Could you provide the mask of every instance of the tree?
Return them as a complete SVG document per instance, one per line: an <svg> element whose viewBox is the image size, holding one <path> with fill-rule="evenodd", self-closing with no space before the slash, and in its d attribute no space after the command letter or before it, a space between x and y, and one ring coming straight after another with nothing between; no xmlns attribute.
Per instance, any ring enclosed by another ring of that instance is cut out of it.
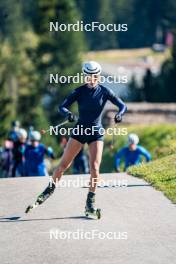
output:
<svg viewBox="0 0 176 264"><path fill-rule="evenodd" d="M2 0L0 3L0 13L1 17L0 26L0 58L1 62L0 69L0 103L1 131L0 136L1 138L6 135L10 126L12 119L16 117L17 104L18 94L18 82L16 77L19 72L20 67L19 60L20 49L19 48L19 44L21 41L22 27L21 6L18 0Z"/></svg>
<svg viewBox="0 0 176 264"><path fill-rule="evenodd" d="M77 0L77 5L80 10L82 14L82 19L86 25L86 23L99 22L105 24L110 24L114 23L114 11L112 8L111 1L101 0L97 0L83 1ZM100 31L96 30L95 32L91 31L89 31L85 32L86 38L87 44L88 42L88 47L92 50L101 50L106 49L117 48L116 33L117 32L104 31Z"/></svg>
<svg viewBox="0 0 176 264"><path fill-rule="evenodd" d="M49 99L48 102L47 107L44 105L47 115L52 123L56 123L59 118L58 113L58 105L69 92L71 90L71 86L69 84L65 84L49 85L49 73L56 74L67 76L76 74L80 70L81 52L83 49L83 36L81 32L66 31L52 32L49 31L49 24L50 22L62 24L75 23L79 18L79 17L74 1L60 0L61 1L53 0L39 0L37 3L36 13L36 17L34 20L34 28L40 39L39 44L37 49L36 66L40 75L40 83L38 84L38 88L43 97L47 95Z"/></svg>

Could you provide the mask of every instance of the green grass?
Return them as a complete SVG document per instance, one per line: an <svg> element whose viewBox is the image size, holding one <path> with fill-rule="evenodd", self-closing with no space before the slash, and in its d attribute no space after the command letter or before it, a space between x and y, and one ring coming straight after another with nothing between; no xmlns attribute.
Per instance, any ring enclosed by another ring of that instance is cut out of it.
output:
<svg viewBox="0 0 176 264"><path fill-rule="evenodd" d="M174 154L159 159L146 164L142 164L139 166L135 166L131 167L128 169L128 173L134 176L139 177L144 179L150 183L157 189L161 191L174 203L176 203L176 154Z"/></svg>

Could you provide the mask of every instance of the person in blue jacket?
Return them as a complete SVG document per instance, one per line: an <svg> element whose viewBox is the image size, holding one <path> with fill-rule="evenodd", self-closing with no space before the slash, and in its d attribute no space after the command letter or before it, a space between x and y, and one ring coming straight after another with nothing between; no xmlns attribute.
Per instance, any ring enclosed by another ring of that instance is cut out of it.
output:
<svg viewBox="0 0 176 264"><path fill-rule="evenodd" d="M26 147L27 133L25 129L21 128L20 128L17 133L17 137L13 143L13 147L12 151L13 155L12 175L12 177L23 176L25 176L25 151Z"/></svg>
<svg viewBox="0 0 176 264"><path fill-rule="evenodd" d="M48 174L46 166L44 160L45 155L46 155L51 158L54 159L54 156L52 148L50 147L47 148L45 145L40 143L41 135L38 131L31 131L30 138L31 144L29 144L26 146L25 155L25 168L26 176L47 176Z"/></svg>
<svg viewBox="0 0 176 264"><path fill-rule="evenodd" d="M141 162L141 158L143 155L148 163L151 159L151 156L149 152L143 147L139 145L138 146L139 140L139 139L138 135L132 133L128 135L128 146L126 146L121 149L116 153L115 158L115 167L117 172L120 172L120 163L122 159L124 160L125 164L125 170L130 166L135 165L139 165Z"/></svg>

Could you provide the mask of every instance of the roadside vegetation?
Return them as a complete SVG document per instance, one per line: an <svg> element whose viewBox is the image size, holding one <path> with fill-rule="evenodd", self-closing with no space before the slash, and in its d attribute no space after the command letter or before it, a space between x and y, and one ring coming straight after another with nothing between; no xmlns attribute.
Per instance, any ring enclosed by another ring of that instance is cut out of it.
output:
<svg viewBox="0 0 176 264"><path fill-rule="evenodd" d="M127 127L128 133L133 132L138 134L140 138L140 144L150 151L152 157L152 161L148 163L143 163L139 166L133 166L128 169L128 173L134 176L139 177L144 179L150 183L159 190L163 191L164 194L176 204L176 139L176 125L168 124L157 125L147 126L148 125L129 126ZM114 139L113 149L112 146L112 136L106 136L105 141L105 145L101 169L101 172L115 172L114 163L114 155L121 147L125 145L127 140L127 136L116 136ZM123 163L120 168L123 172Z"/></svg>
<svg viewBox="0 0 176 264"><path fill-rule="evenodd" d="M139 166L134 166L128 169L128 173L133 175L134 176L139 177L144 179L150 183L157 189L161 191L174 203L176 203L176 154L172 154L167 156L151 162L147 164L143 164Z"/></svg>

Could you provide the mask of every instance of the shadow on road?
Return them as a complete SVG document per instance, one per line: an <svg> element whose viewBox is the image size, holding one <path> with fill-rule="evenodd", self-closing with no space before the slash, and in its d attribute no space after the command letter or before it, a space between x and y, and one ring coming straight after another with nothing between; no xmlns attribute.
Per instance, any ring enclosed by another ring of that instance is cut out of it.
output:
<svg viewBox="0 0 176 264"><path fill-rule="evenodd" d="M75 216L65 217L49 218L33 219L20 219L23 217L18 216L15 216L11 217L6 217L0 218L0 223L6 222L5 223L9 222L13 223L14 222L23 222L38 221L45 221L56 220L71 219L77 219L90 220L94 220L96 219L85 217L87 216Z"/></svg>
<svg viewBox="0 0 176 264"><path fill-rule="evenodd" d="M152 185L150 184L130 184L125 187L150 187Z"/></svg>
<svg viewBox="0 0 176 264"><path fill-rule="evenodd" d="M111 185L97 186L97 188L118 188L133 187L148 187L152 185L150 184L146 184L148 183L144 184L135 184L121 185ZM88 186L84 186L81 188L90 188Z"/></svg>

